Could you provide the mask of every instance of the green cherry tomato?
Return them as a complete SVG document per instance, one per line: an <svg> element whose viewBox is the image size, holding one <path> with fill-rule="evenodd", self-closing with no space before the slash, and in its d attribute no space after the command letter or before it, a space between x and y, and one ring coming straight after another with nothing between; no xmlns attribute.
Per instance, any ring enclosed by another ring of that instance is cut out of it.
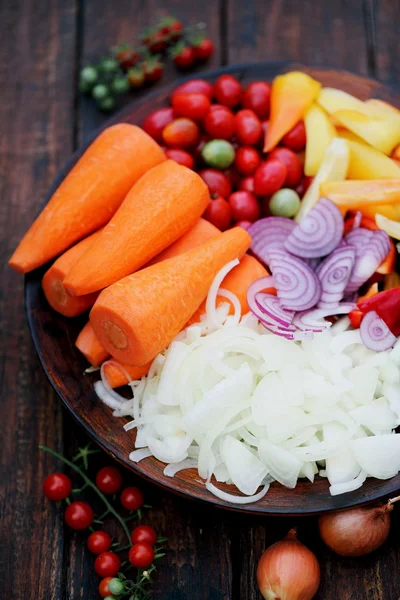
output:
<svg viewBox="0 0 400 600"><path fill-rule="evenodd" d="M130 84L128 78L126 77L120 77L122 76L114 78L111 84L111 87L114 93L119 94L123 94L127 92L130 88Z"/></svg>
<svg viewBox="0 0 400 600"><path fill-rule="evenodd" d="M109 87L104 84L98 84L93 87L92 91L92 95L94 99L99 101L104 99L108 97L110 92Z"/></svg>
<svg viewBox="0 0 400 600"><path fill-rule="evenodd" d="M116 103L114 98L110 96L108 96L96 102L99 109L105 112L107 112L112 111L115 107Z"/></svg>
<svg viewBox="0 0 400 600"><path fill-rule="evenodd" d="M117 600L117 598L113 595L109 595L105 597L104 600Z"/></svg>
<svg viewBox="0 0 400 600"><path fill-rule="evenodd" d="M81 83L84 83L93 86L96 82L98 78L97 68L90 66L86 66L81 70L80 75L80 79Z"/></svg>
<svg viewBox="0 0 400 600"><path fill-rule="evenodd" d="M298 194L294 190L287 188L283 188L278 191L271 197L269 206L271 213L275 216L285 217L289 218L296 215L300 207L300 199Z"/></svg>
<svg viewBox="0 0 400 600"><path fill-rule="evenodd" d="M119 69L119 64L117 60L115 58L111 57L107 57L102 60L100 64L100 69L105 73L114 73L118 71Z"/></svg>
<svg viewBox="0 0 400 600"><path fill-rule="evenodd" d="M219 169L226 169L232 164L235 158L235 151L231 143L225 140L219 139L214 139L205 144L201 152L204 162L211 167Z"/></svg>
<svg viewBox="0 0 400 600"><path fill-rule="evenodd" d="M122 593L125 590L123 582L119 579L117 578L113 578L108 584L109 591L114 595L118 595Z"/></svg>

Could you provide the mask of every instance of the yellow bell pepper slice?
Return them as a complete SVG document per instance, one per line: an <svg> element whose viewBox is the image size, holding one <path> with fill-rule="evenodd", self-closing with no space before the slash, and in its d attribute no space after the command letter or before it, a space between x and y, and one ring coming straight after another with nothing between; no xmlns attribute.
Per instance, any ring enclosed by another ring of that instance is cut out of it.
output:
<svg viewBox="0 0 400 600"><path fill-rule="evenodd" d="M325 111L332 115L336 112L343 110L352 110L373 117L399 121L400 117L400 111L392 105L377 99L369 99L364 102L348 93L338 89L326 87L322 89L316 101L323 107Z"/></svg>
<svg viewBox="0 0 400 600"><path fill-rule="evenodd" d="M326 181L320 185L321 196L325 196L331 199L342 211L362 209L362 206L388 204L396 204L400 202L400 179L376 179L374 180L358 180L336 181Z"/></svg>
<svg viewBox="0 0 400 600"><path fill-rule="evenodd" d="M341 110L334 113L334 117L344 126L351 131L378 150L386 154L390 154L393 149L400 141L400 123L376 117L372 117L356 111L350 110Z"/></svg>
<svg viewBox="0 0 400 600"><path fill-rule="evenodd" d="M372 98L365 101L368 110L372 110L371 114L377 114L375 115L381 114L388 113L392 116L395 115L400 119L400 110L391 104L379 99Z"/></svg>
<svg viewBox="0 0 400 600"><path fill-rule="evenodd" d="M313 103L306 112L304 118L306 133L306 146L304 171L306 176L315 176L324 158L327 149L334 137L337 136L336 130L325 111L318 105L318 104Z"/></svg>
<svg viewBox="0 0 400 600"><path fill-rule="evenodd" d="M339 138L334 138L326 151L324 158L316 175L307 191L303 197L299 211L294 219L299 222L311 209L316 203L320 197L327 194L322 194L320 189L323 183L329 181L343 181L346 177L349 163L350 153L347 141Z"/></svg>
<svg viewBox="0 0 400 600"><path fill-rule="evenodd" d="M350 132L341 132L339 135L347 140L350 150L350 161L347 176L348 179L362 179L360 180L373 179L400 178L400 166L393 160L386 155L360 140Z"/></svg>
<svg viewBox="0 0 400 600"><path fill-rule="evenodd" d="M363 215L370 218L375 219L376 214L379 213L383 215L389 219L396 221L400 221L400 204L382 204L380 205L366 205L359 208Z"/></svg>
<svg viewBox="0 0 400 600"><path fill-rule="evenodd" d="M380 229L384 231L391 237L397 240L400 240L400 222L391 220L381 214L377 213L375 217L376 224Z"/></svg>
<svg viewBox="0 0 400 600"><path fill-rule="evenodd" d="M271 105L269 125L266 134L264 148L264 153L273 149L287 132L291 130L294 125L303 118L305 112L317 96L321 88L321 84L306 74L298 71L294 71L276 77L273 81L271 92Z"/></svg>

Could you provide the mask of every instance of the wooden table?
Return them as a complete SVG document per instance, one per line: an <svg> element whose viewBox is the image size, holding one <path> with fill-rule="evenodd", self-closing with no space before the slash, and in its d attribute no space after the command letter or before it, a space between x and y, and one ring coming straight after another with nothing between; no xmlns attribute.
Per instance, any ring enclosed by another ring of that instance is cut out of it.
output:
<svg viewBox="0 0 400 600"><path fill-rule="evenodd" d="M98 580L85 545L85 534L72 534L63 524L62 512L45 500L40 489L45 476L62 465L37 449L42 443L70 456L88 440L65 412L41 370L33 350L24 315L22 278L7 268L5 262L37 212L45 192L57 172L76 147L104 118L89 102L78 97L76 82L79 68L117 42L133 39L141 30L168 11L189 24L207 22L209 35L216 42L216 52L208 67L256 60L297 59L351 70L389 82L400 80L399 0L302 0L272 0L266 1L212 0L197 2L173 0L113 0L22 0L15 2L4 0L0 7L1 88L0 117L0 165L2 264L1 331L3 339L1 445L2 449L1 500L2 530L1 597L28 600L95 599ZM255 567L264 547L281 538L294 523L292 519L265 519L232 514L182 500L140 482L153 509L147 518L168 541L168 554L159 564L154 586L154 598L166 600L254 600L260 598L255 581ZM400 517L396 513L389 541L376 553L361 560L343 560L328 551L317 538L315 519L297 520L300 538L317 553L323 570L318 600L398 600L400 595ZM175 70L169 66L162 82L177 78Z"/></svg>

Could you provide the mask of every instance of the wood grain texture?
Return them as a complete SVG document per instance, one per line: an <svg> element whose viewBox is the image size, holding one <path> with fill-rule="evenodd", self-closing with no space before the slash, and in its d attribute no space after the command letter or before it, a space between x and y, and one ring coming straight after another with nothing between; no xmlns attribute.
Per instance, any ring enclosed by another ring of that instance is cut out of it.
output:
<svg viewBox="0 0 400 600"><path fill-rule="evenodd" d="M371 30L373 33L372 39L376 56L376 75L380 80L394 83L400 81L400 50L399 37L400 15L400 0L368 0L370 9L369 12L371 24Z"/></svg>

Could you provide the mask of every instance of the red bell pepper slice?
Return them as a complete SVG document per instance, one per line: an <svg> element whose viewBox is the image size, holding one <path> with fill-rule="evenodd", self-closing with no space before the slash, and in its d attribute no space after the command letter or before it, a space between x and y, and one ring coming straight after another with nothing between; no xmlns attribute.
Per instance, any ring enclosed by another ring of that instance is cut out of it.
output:
<svg viewBox="0 0 400 600"><path fill-rule="evenodd" d="M400 286L392 289L381 292L367 299L363 299L357 303L357 307L364 315L373 309L383 320L389 328L392 333L396 336L400 336Z"/></svg>

